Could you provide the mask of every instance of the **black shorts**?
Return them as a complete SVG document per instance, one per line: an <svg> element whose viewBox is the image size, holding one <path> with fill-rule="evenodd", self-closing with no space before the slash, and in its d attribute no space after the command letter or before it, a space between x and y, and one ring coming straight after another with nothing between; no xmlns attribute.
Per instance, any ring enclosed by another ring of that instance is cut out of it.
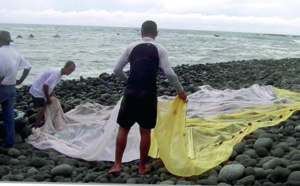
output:
<svg viewBox="0 0 300 186"><path fill-rule="evenodd" d="M33 103L35 108L40 108L46 106L46 102L44 98L40 98L32 96L32 101Z"/></svg>
<svg viewBox="0 0 300 186"><path fill-rule="evenodd" d="M156 124L157 116L157 96L156 92L152 91L144 91L134 90L126 88L124 94L121 104L117 120L117 123L122 127L126 128L130 128L135 124L133 123L137 122L141 128L150 129L154 128Z"/></svg>

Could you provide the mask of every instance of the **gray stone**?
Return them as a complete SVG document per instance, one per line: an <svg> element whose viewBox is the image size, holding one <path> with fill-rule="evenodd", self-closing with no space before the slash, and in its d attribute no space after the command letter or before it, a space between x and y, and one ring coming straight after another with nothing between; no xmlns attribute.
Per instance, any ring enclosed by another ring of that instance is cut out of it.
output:
<svg viewBox="0 0 300 186"><path fill-rule="evenodd" d="M266 169L273 169L278 166L282 166L284 167L288 166L289 163L287 162L289 161L281 158L273 158L273 159L263 164L263 168Z"/></svg>
<svg viewBox="0 0 300 186"><path fill-rule="evenodd" d="M288 152L290 150L289 145L285 142L280 142L279 144L275 145L275 148L280 148L284 150L286 152Z"/></svg>
<svg viewBox="0 0 300 186"><path fill-rule="evenodd" d="M292 84L300 84L300 78L296 77L298 78L294 78L292 82Z"/></svg>
<svg viewBox="0 0 300 186"><path fill-rule="evenodd" d="M290 152L289 155L291 157L292 157L296 154L300 154L300 150L294 150Z"/></svg>
<svg viewBox="0 0 300 186"><path fill-rule="evenodd" d="M255 177L258 179L262 179L266 177L266 174L264 169L262 168L258 168L256 167L254 168L255 172Z"/></svg>
<svg viewBox="0 0 300 186"><path fill-rule="evenodd" d="M257 137L260 138L269 138L273 140L273 142L275 142L279 140L280 138L278 134L274 134L266 133L265 134L261 134Z"/></svg>
<svg viewBox="0 0 300 186"><path fill-rule="evenodd" d="M297 125L294 129L298 132L300 132L300 125Z"/></svg>
<svg viewBox="0 0 300 186"><path fill-rule="evenodd" d="M265 148L263 147L259 147L255 149L257 155L261 157L265 157L269 155L269 151Z"/></svg>
<svg viewBox="0 0 300 186"><path fill-rule="evenodd" d="M21 160L25 160L27 158L23 155L17 157L19 158L17 159Z"/></svg>
<svg viewBox="0 0 300 186"><path fill-rule="evenodd" d="M239 154L234 150L233 150L231 155L229 159L233 159L237 157L236 156Z"/></svg>
<svg viewBox="0 0 300 186"><path fill-rule="evenodd" d="M288 137L286 140L287 144L290 146L295 147L297 141L296 140L294 137Z"/></svg>
<svg viewBox="0 0 300 186"><path fill-rule="evenodd" d="M15 134L14 137L15 144L18 144L23 143L23 140L20 134Z"/></svg>
<svg viewBox="0 0 300 186"><path fill-rule="evenodd" d="M262 134L266 134L266 133L263 129L259 129L255 131L254 130L253 135L254 135L258 136Z"/></svg>
<svg viewBox="0 0 300 186"><path fill-rule="evenodd" d="M94 181L97 177L97 175L91 174L87 174L83 179L84 182L90 182Z"/></svg>
<svg viewBox="0 0 300 186"><path fill-rule="evenodd" d="M238 162L240 162L246 159L251 159L248 155L242 154L240 155L239 155L234 159Z"/></svg>
<svg viewBox="0 0 300 186"><path fill-rule="evenodd" d="M273 182L275 183L276 182L286 182L286 181L288 177L291 172L292 171L286 168L278 167L277 166L268 178L269 179Z"/></svg>
<svg viewBox="0 0 300 186"><path fill-rule="evenodd" d="M255 177L252 175L248 175L250 176L247 176L243 178L238 181L237 181L235 185L253 185L253 184L255 181Z"/></svg>
<svg viewBox="0 0 300 186"><path fill-rule="evenodd" d="M190 182L188 181L182 180L180 180L176 182L176 185L190 185Z"/></svg>
<svg viewBox="0 0 300 186"><path fill-rule="evenodd" d="M289 175L287 179L287 183L293 186L297 186L300 185L300 171L295 171L293 172Z"/></svg>
<svg viewBox="0 0 300 186"><path fill-rule="evenodd" d="M156 171L161 174L162 173L169 173L169 171L164 167L161 168Z"/></svg>
<svg viewBox="0 0 300 186"><path fill-rule="evenodd" d="M59 165L55 167L52 169L51 170L51 174L55 176L57 175L61 175L66 177L71 176L73 171L73 167L67 164L61 164L63 165Z"/></svg>
<svg viewBox="0 0 300 186"><path fill-rule="evenodd" d="M220 183L216 186L231 186L231 185L224 183Z"/></svg>
<svg viewBox="0 0 300 186"><path fill-rule="evenodd" d="M296 154L293 156L292 157L290 160L295 161L300 161L300 154Z"/></svg>
<svg viewBox="0 0 300 186"><path fill-rule="evenodd" d="M10 160L10 164L13 165L19 165L20 164L20 160L13 158Z"/></svg>
<svg viewBox="0 0 300 186"><path fill-rule="evenodd" d="M35 157L30 160L30 165L35 167L40 168L46 165L47 165L47 161L44 159Z"/></svg>
<svg viewBox="0 0 300 186"><path fill-rule="evenodd" d="M62 159L59 161L57 162L60 164L67 164L71 166L77 167L78 165L78 161L74 159L73 159L65 158L67 159Z"/></svg>
<svg viewBox="0 0 300 186"><path fill-rule="evenodd" d="M4 176L3 176L1 181L14 181L13 175L9 174Z"/></svg>
<svg viewBox="0 0 300 186"><path fill-rule="evenodd" d="M271 154L275 157L279 157L280 158L284 156L285 155L285 151L281 148L277 148L273 150L272 149Z"/></svg>
<svg viewBox="0 0 300 186"><path fill-rule="evenodd" d="M295 171L300 170L300 165L298 164L293 164L286 167L292 171Z"/></svg>
<svg viewBox="0 0 300 186"><path fill-rule="evenodd" d="M217 185L218 184L217 180L206 179L203 179L199 180L195 183L198 185Z"/></svg>
<svg viewBox="0 0 300 186"><path fill-rule="evenodd" d="M245 151L244 150L243 154L247 155L251 158L256 159L259 157L256 153L257 152L253 149L249 149Z"/></svg>
<svg viewBox="0 0 300 186"><path fill-rule="evenodd" d="M153 166L155 170L157 170L161 168L165 167L163 161L160 159L157 160L152 163L152 167Z"/></svg>
<svg viewBox="0 0 300 186"><path fill-rule="evenodd" d="M105 93L100 96L105 99L109 99L111 96L111 94L107 93Z"/></svg>
<svg viewBox="0 0 300 186"><path fill-rule="evenodd" d="M166 180L168 181L164 181L158 184L165 185L175 185L174 181Z"/></svg>
<svg viewBox="0 0 300 186"><path fill-rule="evenodd" d="M259 147L263 147L267 149L271 149L273 145L273 140L269 138L260 138L256 140L254 144L254 147L255 149Z"/></svg>
<svg viewBox="0 0 300 186"><path fill-rule="evenodd" d="M248 177L248 175L255 175L255 173L256 173L254 168L252 167L248 167L245 169L245 173Z"/></svg>
<svg viewBox="0 0 300 186"><path fill-rule="evenodd" d="M23 181L25 177L24 176L23 174L16 174L18 175L14 175L14 180L17 181Z"/></svg>
<svg viewBox="0 0 300 186"><path fill-rule="evenodd" d="M44 181L45 178L43 174L36 174L31 176L30 177L30 178L39 182Z"/></svg>
<svg viewBox="0 0 300 186"><path fill-rule="evenodd" d="M27 175L30 176L38 173L39 171L35 168L34 167L30 168L27 172Z"/></svg>
<svg viewBox="0 0 300 186"><path fill-rule="evenodd" d="M1 164L0 169L0 178L8 174L9 174L10 170L11 169L7 166L2 166Z"/></svg>
<svg viewBox="0 0 300 186"><path fill-rule="evenodd" d="M252 167L255 167L257 163L258 162L254 159L247 159L240 162L240 164L241 164L245 167L250 167L248 166Z"/></svg>
<svg viewBox="0 0 300 186"><path fill-rule="evenodd" d="M136 184L137 182L135 178L131 178L127 180L126 183L129 184Z"/></svg>
<svg viewBox="0 0 300 186"><path fill-rule="evenodd" d="M245 148L245 143L244 142L240 142L238 143L234 146L233 150L237 152L237 154L239 154L243 153L243 152Z"/></svg>
<svg viewBox="0 0 300 186"><path fill-rule="evenodd" d="M221 165L216 165L218 166L214 167L214 169L217 173L218 172L223 168Z"/></svg>
<svg viewBox="0 0 300 186"><path fill-rule="evenodd" d="M17 158L20 154L20 151L14 148L10 148L8 151L8 155L15 158L16 156Z"/></svg>
<svg viewBox="0 0 300 186"><path fill-rule="evenodd" d="M132 172L130 168L129 167L125 167L124 170L125 173L131 174Z"/></svg>
<svg viewBox="0 0 300 186"><path fill-rule="evenodd" d="M222 168L219 174L219 177L223 177L224 178L228 181L230 182L233 181L237 180L243 176L244 175L245 167L243 165L239 164L230 164L232 165L227 165Z"/></svg>

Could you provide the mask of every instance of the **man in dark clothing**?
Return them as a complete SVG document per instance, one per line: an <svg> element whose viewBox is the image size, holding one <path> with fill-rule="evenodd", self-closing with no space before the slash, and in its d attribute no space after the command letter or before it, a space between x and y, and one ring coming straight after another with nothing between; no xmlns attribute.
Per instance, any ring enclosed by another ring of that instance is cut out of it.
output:
<svg viewBox="0 0 300 186"><path fill-rule="evenodd" d="M141 140L140 145L140 155L139 174L144 174L150 170L146 165L146 161L150 147L151 139L151 129L155 127L157 118L157 89L156 82L159 66L162 68L166 76L177 92L179 98L185 101L187 97L184 90L180 84L176 75L170 65L167 52L165 48L154 41L158 33L156 23L152 21L145 21L142 25L141 34L143 35L141 40L130 44L120 58L114 70L115 74L125 82L126 82L126 87L117 119L117 123L120 125L116 142L115 164L109 173L120 172L122 159L127 142L127 137L131 127L132 127L136 121L140 127ZM130 62L130 73L129 77L124 73L123 68Z"/></svg>

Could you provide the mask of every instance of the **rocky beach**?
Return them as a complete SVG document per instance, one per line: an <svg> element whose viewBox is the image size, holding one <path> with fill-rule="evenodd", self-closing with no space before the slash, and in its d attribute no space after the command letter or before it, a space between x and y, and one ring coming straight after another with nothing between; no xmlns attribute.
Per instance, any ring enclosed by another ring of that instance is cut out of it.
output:
<svg viewBox="0 0 300 186"><path fill-rule="evenodd" d="M147 175L137 175L139 160L122 164L122 174L108 174L107 172L112 166L114 162L89 162L78 159L69 158L52 149L40 150L33 147L25 142L34 124L37 111L33 106L29 92L29 85L17 89L17 95L15 109L26 114L17 120L23 126L17 129L16 144L13 148L0 147L0 177L2 182L12 181L23 182L44 182L83 183L156 184L175 185L261 185L265 186L280 185L300 185L300 111L296 111L289 119L273 127L262 128L245 137L241 142L236 145L230 158L221 164L203 174L190 177L180 177L169 173L160 159L149 158L149 163L151 170ZM184 88L189 94L198 91L198 86L205 85L210 85L216 89L239 89L248 87L254 84L263 85L270 85L300 93L300 58L285 58L287 59L248 60L224 62L211 64L187 65L181 65L173 68ZM55 91L65 113L69 111L82 103L91 102L114 106L121 97L125 84L113 74L101 73L98 78L81 78L60 82ZM158 96L165 95L176 95L175 91L167 80L162 71L160 70L157 83L158 89Z"/></svg>

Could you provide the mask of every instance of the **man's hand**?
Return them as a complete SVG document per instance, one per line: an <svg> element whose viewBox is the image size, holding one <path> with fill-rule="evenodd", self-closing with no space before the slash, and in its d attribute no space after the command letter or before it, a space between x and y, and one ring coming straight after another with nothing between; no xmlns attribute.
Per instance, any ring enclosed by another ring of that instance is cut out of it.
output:
<svg viewBox="0 0 300 186"><path fill-rule="evenodd" d="M28 75L30 71L30 69L24 69L22 75L19 80L16 81L16 85L20 85L25 79Z"/></svg>
<svg viewBox="0 0 300 186"><path fill-rule="evenodd" d="M47 99L47 104L51 105L52 103L51 99L49 99L51 98Z"/></svg>
<svg viewBox="0 0 300 186"><path fill-rule="evenodd" d="M52 94L51 92L50 97L56 97L56 95L54 91L52 91Z"/></svg>
<svg viewBox="0 0 300 186"><path fill-rule="evenodd" d="M186 92L184 91L179 93L178 92L178 97L183 100L185 101L187 98Z"/></svg>
<svg viewBox="0 0 300 186"><path fill-rule="evenodd" d="M23 81L21 80L17 80L16 83L16 85L20 85Z"/></svg>

